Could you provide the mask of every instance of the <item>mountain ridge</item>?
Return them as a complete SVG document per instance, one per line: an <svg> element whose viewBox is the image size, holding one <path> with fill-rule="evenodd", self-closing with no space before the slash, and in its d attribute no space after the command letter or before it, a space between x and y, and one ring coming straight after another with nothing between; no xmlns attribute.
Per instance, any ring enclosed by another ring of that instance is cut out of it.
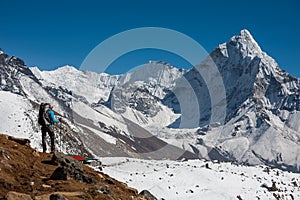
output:
<svg viewBox="0 0 300 200"><path fill-rule="evenodd" d="M148 72L140 74L143 70L130 72L124 77L120 76L101 75L91 72L84 72L68 67L59 69L70 73L63 74L52 72L39 72L36 67L31 70L38 78L33 82L25 76L20 77L22 89L28 93L30 98L41 101L54 99L59 110L64 115L73 115L77 117L70 119L74 123L80 123L77 129L86 131L86 125L90 126L89 131L98 133L95 135L82 134L81 139L90 141L84 146L92 145L94 152L103 153L103 149L94 146L91 141L100 140L106 137L108 143L118 141L118 144L127 145L126 150L135 155L137 146L122 143L122 136L139 141L138 137L133 137L137 129L129 129L132 124L144 129L144 133L150 133L167 143L192 152L198 156L213 160L218 159L253 165L263 164L296 171L300 170L298 159L300 136L300 125L298 121L300 114L300 79L292 76L280 69L275 60L263 52L248 30L242 30L238 35L230 38L228 42L219 45L204 61L187 71L174 68L164 63L148 63ZM40 92L44 91L47 97L29 92L34 88ZM107 135L107 129L111 131L112 140ZM163 71L155 70L157 65ZM37 89L41 85L43 90ZM121 135L116 137L115 132Z"/></svg>

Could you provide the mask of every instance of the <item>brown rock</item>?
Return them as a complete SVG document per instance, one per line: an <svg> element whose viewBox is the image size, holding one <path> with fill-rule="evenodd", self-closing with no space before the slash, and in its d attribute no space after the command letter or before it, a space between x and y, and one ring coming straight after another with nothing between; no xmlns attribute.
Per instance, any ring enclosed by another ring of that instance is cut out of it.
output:
<svg viewBox="0 0 300 200"><path fill-rule="evenodd" d="M5 198L7 199L5 200L32 200L31 196L27 194L14 192L13 191L9 191L11 192L8 192Z"/></svg>
<svg viewBox="0 0 300 200"><path fill-rule="evenodd" d="M127 189L129 193L136 195L138 194L138 190L134 188L128 187Z"/></svg>
<svg viewBox="0 0 300 200"><path fill-rule="evenodd" d="M41 196L37 196L36 195L35 200L48 200L52 198L57 200L61 200L59 199L60 197L61 199L62 200L67 200L68 198L75 199L73 198L80 199L84 199L85 196L86 198L86 194L82 192L53 192L55 193L40 195Z"/></svg>
<svg viewBox="0 0 300 200"><path fill-rule="evenodd" d="M32 153L33 156L36 157L40 157L40 156L39 152L35 149Z"/></svg>
<svg viewBox="0 0 300 200"><path fill-rule="evenodd" d="M54 194L62 195L63 196L67 198L76 198L85 199L85 198L87 195L85 193L81 192L54 192L54 193L50 195L50 196Z"/></svg>
<svg viewBox="0 0 300 200"><path fill-rule="evenodd" d="M42 184L42 187L45 188L51 188L51 186L50 185Z"/></svg>
<svg viewBox="0 0 300 200"><path fill-rule="evenodd" d="M34 200L49 200L50 196L50 194L44 194L46 195L35 196Z"/></svg>
<svg viewBox="0 0 300 200"><path fill-rule="evenodd" d="M102 174L98 173L97 175L101 178L99 179L104 179L104 176Z"/></svg>
<svg viewBox="0 0 300 200"><path fill-rule="evenodd" d="M110 190L107 186L104 186L100 187L100 189L101 193L105 194L109 194L107 195L111 194L111 191Z"/></svg>
<svg viewBox="0 0 300 200"><path fill-rule="evenodd" d="M19 144L24 145L28 145L29 147L30 141L30 140L23 138L17 138L10 136L8 136L8 139L13 141Z"/></svg>

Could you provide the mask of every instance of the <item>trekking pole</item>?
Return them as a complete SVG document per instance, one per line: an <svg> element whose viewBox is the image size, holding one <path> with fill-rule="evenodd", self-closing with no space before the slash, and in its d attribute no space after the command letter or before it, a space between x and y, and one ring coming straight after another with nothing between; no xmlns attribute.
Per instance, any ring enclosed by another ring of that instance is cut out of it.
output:
<svg viewBox="0 0 300 200"><path fill-rule="evenodd" d="M61 133L62 125L60 125L60 152L62 152L62 137L61 135L62 131Z"/></svg>
<svg viewBox="0 0 300 200"><path fill-rule="evenodd" d="M63 133L65 137L67 134L67 132L68 124L66 123L62 120L61 122L60 120L59 127L60 130L59 131L60 137L59 135L60 139L60 150L62 153L62 140L63 136L62 135Z"/></svg>
<svg viewBox="0 0 300 200"><path fill-rule="evenodd" d="M58 143L60 152L62 152L62 147L61 146L62 142L61 135L61 125L60 124L56 124L56 128L58 129L58 133L59 135L57 139L58 139Z"/></svg>

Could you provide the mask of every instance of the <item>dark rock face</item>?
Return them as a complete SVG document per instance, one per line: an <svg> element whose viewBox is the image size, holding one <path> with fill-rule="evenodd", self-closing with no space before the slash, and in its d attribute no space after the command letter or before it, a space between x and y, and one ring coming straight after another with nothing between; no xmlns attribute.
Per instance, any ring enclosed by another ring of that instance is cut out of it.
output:
<svg viewBox="0 0 300 200"><path fill-rule="evenodd" d="M38 81L29 68L25 65L24 61L14 56L8 56L7 54L1 53L0 54L0 90L13 92L14 93L22 95L26 95L22 88L20 81L21 76L26 75L35 81ZM0 52L2 52L1 49Z"/></svg>
<svg viewBox="0 0 300 200"><path fill-rule="evenodd" d="M53 155L52 160L52 162L57 163L59 163L61 166L56 169L51 176L50 179L55 180L67 180L68 177L72 178L77 181L88 183L95 183L95 180L88 176L84 175L82 164L76 160L59 152L55 152Z"/></svg>

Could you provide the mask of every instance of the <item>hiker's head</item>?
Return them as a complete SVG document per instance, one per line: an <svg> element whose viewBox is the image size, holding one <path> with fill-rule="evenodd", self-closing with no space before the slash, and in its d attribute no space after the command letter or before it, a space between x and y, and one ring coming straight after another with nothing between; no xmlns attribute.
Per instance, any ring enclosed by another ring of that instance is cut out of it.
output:
<svg viewBox="0 0 300 200"><path fill-rule="evenodd" d="M54 106L51 104L49 106L50 109L53 109Z"/></svg>

